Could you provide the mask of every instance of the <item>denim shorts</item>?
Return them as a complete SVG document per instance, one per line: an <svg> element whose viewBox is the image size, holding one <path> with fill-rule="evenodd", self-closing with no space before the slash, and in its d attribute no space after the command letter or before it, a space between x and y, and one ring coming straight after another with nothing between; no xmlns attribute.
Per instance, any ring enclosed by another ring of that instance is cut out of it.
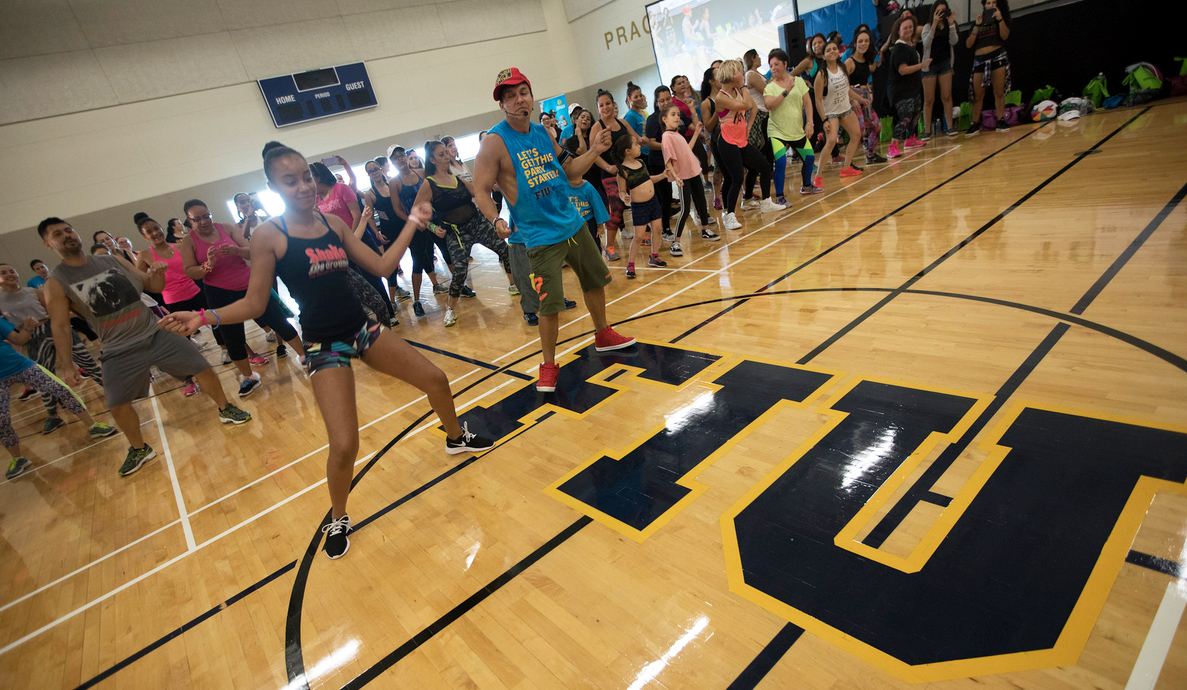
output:
<svg viewBox="0 0 1187 690"><path fill-rule="evenodd" d="M932 62L928 69L923 71L923 77L937 77L953 73L953 68L951 58L938 62Z"/></svg>

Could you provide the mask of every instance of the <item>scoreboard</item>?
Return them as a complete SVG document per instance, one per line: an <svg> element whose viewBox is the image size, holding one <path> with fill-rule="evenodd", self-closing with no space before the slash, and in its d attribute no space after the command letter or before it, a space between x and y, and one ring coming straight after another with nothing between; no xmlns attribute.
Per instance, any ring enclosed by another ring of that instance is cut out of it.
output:
<svg viewBox="0 0 1187 690"><path fill-rule="evenodd" d="M376 106L377 102L364 63L359 62L350 64L259 80L258 85L270 111L274 124L278 128Z"/></svg>

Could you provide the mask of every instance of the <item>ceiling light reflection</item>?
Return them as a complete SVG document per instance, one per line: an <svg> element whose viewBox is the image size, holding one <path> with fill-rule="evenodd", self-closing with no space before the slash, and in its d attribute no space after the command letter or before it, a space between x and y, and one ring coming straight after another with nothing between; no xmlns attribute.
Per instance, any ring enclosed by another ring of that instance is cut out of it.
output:
<svg viewBox="0 0 1187 690"><path fill-rule="evenodd" d="M710 620L706 617L700 617L659 659L644 666L641 670L633 683L629 686L628 690L639 690L656 677L669 663L679 653L708 626Z"/></svg>
<svg viewBox="0 0 1187 690"><path fill-rule="evenodd" d="M880 460L893 448L898 429L894 426L890 426L880 434L878 440L858 453L854 454L844 475L841 487L848 488L858 480L869 468Z"/></svg>
<svg viewBox="0 0 1187 690"><path fill-rule="evenodd" d="M311 684L314 680L331 672L343 666L356 656L360 647L360 642L356 639L350 641L319 661L306 673L295 678L281 690L296 690Z"/></svg>
<svg viewBox="0 0 1187 690"><path fill-rule="evenodd" d="M692 418L702 415L709 410L713 403L715 395L711 390L700 395L688 404L679 408L666 416L666 428L672 432L677 432L686 427Z"/></svg>

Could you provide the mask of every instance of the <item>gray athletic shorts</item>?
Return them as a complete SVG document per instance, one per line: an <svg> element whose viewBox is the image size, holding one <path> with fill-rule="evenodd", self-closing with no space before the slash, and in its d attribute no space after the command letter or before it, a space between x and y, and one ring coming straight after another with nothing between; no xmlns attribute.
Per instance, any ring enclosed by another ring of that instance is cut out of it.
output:
<svg viewBox="0 0 1187 690"><path fill-rule="evenodd" d="M154 364L162 371L180 379L201 373L210 366L195 346L186 338L170 332L158 331L141 342L113 354L102 354L100 358L106 402L109 408L124 405L149 395L150 367Z"/></svg>

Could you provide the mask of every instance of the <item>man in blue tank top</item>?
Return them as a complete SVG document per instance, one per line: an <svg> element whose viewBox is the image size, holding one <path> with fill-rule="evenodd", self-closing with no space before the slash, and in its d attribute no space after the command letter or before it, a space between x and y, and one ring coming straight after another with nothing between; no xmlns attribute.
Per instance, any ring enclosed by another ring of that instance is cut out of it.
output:
<svg viewBox="0 0 1187 690"><path fill-rule="evenodd" d="M567 262L578 278L585 301L596 329L595 348L601 352L634 346L636 340L618 335L608 324L605 313L605 286L611 281L610 273L589 232L582 232L586 222L569 198L569 176L583 176L599 155L610 147L609 131L591 141L588 152L576 158L551 139L542 126L529 121L535 104L530 82L517 68L508 68L498 74L493 94L505 116L483 139L474 169L475 203L504 239L511 233L505 220L501 219L490 193L497 182L509 206L511 217L525 240L532 271L532 286L540 297L539 330L544 362L539 367L538 391L555 392L560 367L554 362L560 312L565 309L561 268Z"/></svg>

